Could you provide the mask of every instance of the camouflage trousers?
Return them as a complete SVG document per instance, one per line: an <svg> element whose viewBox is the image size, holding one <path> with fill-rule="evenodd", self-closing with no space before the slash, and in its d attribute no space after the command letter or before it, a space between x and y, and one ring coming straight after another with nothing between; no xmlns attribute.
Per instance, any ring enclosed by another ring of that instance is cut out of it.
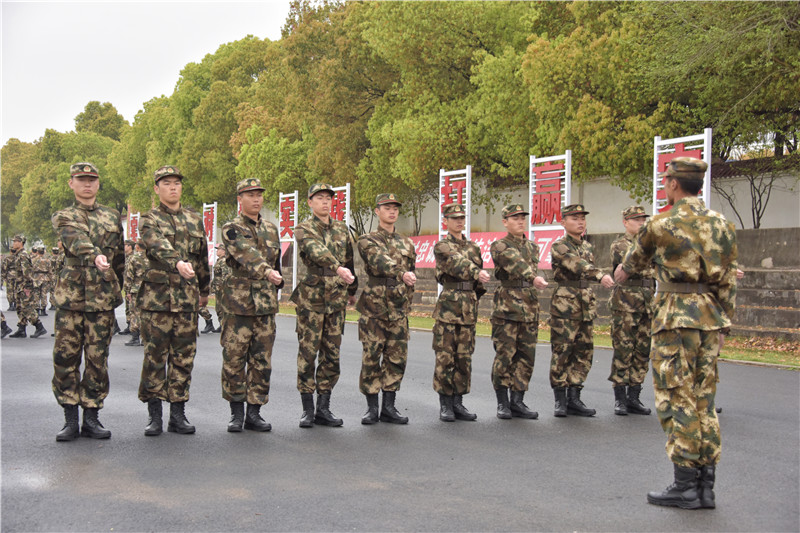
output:
<svg viewBox="0 0 800 533"><path fill-rule="evenodd" d="M48 303L48 295L51 289L51 283L46 281L37 287L37 295L36 308L41 309L47 309Z"/></svg>
<svg viewBox="0 0 800 533"><path fill-rule="evenodd" d="M300 393L330 393L338 381L340 374L340 348L345 321L346 309L329 314L297 309L296 331L299 345L297 362L298 368L297 387ZM315 360L317 364L315 371Z"/></svg>
<svg viewBox="0 0 800 533"><path fill-rule="evenodd" d="M364 395L378 394L381 390L388 391L399 391L407 363L409 330L407 317L393 321L388 321L362 316L359 320L359 339L363 344L362 363L359 381L360 390Z"/></svg>
<svg viewBox="0 0 800 533"><path fill-rule="evenodd" d="M246 402L255 405L263 405L269 402L272 351L276 335L276 327L274 314L257 316L229 315L222 324L222 333L220 342L223 347L223 362L221 378L223 398L230 402Z"/></svg>
<svg viewBox="0 0 800 533"><path fill-rule="evenodd" d="M86 408L102 408L109 391L108 361L109 345L112 337L114 318L114 311L92 312L72 311L57 308L55 318L55 338L53 354L54 374L52 382L52 390L59 405L80 405ZM81 356L83 352L84 368L82 378L80 372Z"/></svg>
<svg viewBox="0 0 800 533"><path fill-rule="evenodd" d="M717 360L719 349L719 332L690 329L677 329L658 332L653 336L652 357L654 390L657 414L662 427L667 436L666 451L671 461L679 466L691 468L717 464L720 454L720 429L715 407L715 400L717 377Z"/></svg>
<svg viewBox="0 0 800 533"><path fill-rule="evenodd" d="M152 398L172 402L188 402L192 368L196 351L197 329L197 315L193 312L166 312L148 311L141 309L140 314L141 337L144 344L144 358L138 396L143 403Z"/></svg>
<svg viewBox="0 0 800 533"><path fill-rule="evenodd" d="M129 311L130 315L128 321L129 328L131 332L140 332L140 311L136 301L137 294L132 294L130 299L127 303L126 311Z"/></svg>
<svg viewBox="0 0 800 533"><path fill-rule="evenodd" d="M582 387L591 368L593 357L593 322L550 317L551 334L551 349L552 353L550 369L550 383L552 388L571 387Z"/></svg>
<svg viewBox="0 0 800 533"><path fill-rule="evenodd" d="M650 335L652 318L649 313L623 313L613 312L611 324L612 343L614 349L611 367L611 373L608 379L612 382L614 387L622 385L641 385L644 381L648 368L650 357L650 348L651 340Z"/></svg>
<svg viewBox="0 0 800 533"><path fill-rule="evenodd" d="M135 294L129 294L125 293L125 318L127 323L130 329L133 318L133 308L135 304L135 300L136 296Z"/></svg>
<svg viewBox="0 0 800 533"><path fill-rule="evenodd" d="M35 325L39 323L38 313L36 311L35 305L38 304L36 289L23 289L23 285L19 284L17 286L16 300L18 321L18 325L25 326L30 324Z"/></svg>
<svg viewBox="0 0 800 533"><path fill-rule="evenodd" d="M210 312L207 307L208 306L201 306L198 311L198 315L207 321L212 320L212 316Z"/></svg>
<svg viewBox="0 0 800 533"><path fill-rule="evenodd" d="M51 305L55 305L55 290L56 282L54 281L50 283L49 290L49 297Z"/></svg>
<svg viewBox="0 0 800 533"><path fill-rule="evenodd" d="M475 347L475 325L463 325L446 323L436 320L433 329L433 341L432 345L436 360L433 381L433 388L437 393L445 395L464 395L470 393L471 381L472 353Z"/></svg>
<svg viewBox="0 0 800 533"><path fill-rule="evenodd" d="M491 379L495 390L505 388L515 391L527 391L532 374L535 360L535 351L538 338L538 315L537 320L532 322L518 322L499 319L492 319L492 340L496 354L493 363Z"/></svg>
<svg viewBox="0 0 800 533"><path fill-rule="evenodd" d="M17 281L9 278L6 282L6 294L9 305L16 303L17 299Z"/></svg>

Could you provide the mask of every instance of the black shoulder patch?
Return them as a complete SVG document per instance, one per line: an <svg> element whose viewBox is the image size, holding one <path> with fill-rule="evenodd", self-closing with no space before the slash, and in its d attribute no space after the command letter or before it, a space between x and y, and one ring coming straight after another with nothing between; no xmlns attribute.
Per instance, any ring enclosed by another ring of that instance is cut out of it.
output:
<svg viewBox="0 0 800 533"><path fill-rule="evenodd" d="M236 236L236 232L235 228L232 227L227 230L226 235L227 238L232 241L235 240Z"/></svg>

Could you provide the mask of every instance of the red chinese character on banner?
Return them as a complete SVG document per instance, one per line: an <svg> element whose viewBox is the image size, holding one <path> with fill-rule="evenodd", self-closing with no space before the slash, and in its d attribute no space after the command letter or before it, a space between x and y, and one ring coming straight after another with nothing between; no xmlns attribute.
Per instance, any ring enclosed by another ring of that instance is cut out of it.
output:
<svg viewBox="0 0 800 533"><path fill-rule="evenodd" d="M563 163L547 162L540 166L530 168L534 176L535 190L531 200L531 224L535 225L544 224L550 224L561 221L561 171L565 168Z"/></svg>
<svg viewBox="0 0 800 533"><path fill-rule="evenodd" d="M129 232L130 238L136 241L140 240L139 239L138 222L139 224L139 213L130 217Z"/></svg>
<svg viewBox="0 0 800 533"><path fill-rule="evenodd" d="M213 206L212 208L204 210L203 215L203 222L207 241L212 243L214 234L214 211Z"/></svg>
<svg viewBox="0 0 800 533"><path fill-rule="evenodd" d="M678 157L693 157L698 159L702 159L702 151L700 148L692 150L685 150L684 143L678 143L674 145L674 152L659 154L657 172L660 173L665 171L668 163L672 160ZM658 209L659 213L668 211L671 207L667 202L666 192L663 188L665 184L662 178L662 183L656 194L657 203L664 202L664 206Z"/></svg>
<svg viewBox="0 0 800 533"><path fill-rule="evenodd" d="M331 218L335 220L341 221L345 221L345 214L346 204L345 191L336 191L332 197L331 212Z"/></svg>
<svg viewBox="0 0 800 533"><path fill-rule="evenodd" d="M440 206L441 211L446 206L453 203L464 205L464 190L466 189L467 181L465 177L461 177L451 180L451 176L445 176L444 183L441 189L442 202ZM442 225L442 231L446 231L446 226L443 220ZM452 197L455 193L455 198Z"/></svg>
<svg viewBox="0 0 800 533"><path fill-rule="evenodd" d="M289 197L283 199L280 205L280 237L281 239L285 237L292 238L294 237L293 230L293 214L295 210L294 199L295 198Z"/></svg>

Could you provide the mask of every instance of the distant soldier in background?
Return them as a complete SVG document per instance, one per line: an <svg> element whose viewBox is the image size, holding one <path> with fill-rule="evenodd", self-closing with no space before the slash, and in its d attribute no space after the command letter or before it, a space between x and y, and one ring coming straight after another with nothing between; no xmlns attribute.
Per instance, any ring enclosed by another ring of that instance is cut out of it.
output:
<svg viewBox="0 0 800 533"><path fill-rule="evenodd" d="M132 305L130 295L130 278L129 273L130 263L134 254L135 241L129 239L124 240L125 248L125 277L123 285L123 290L125 297L125 309L126 327L119 332L119 335L131 335Z"/></svg>
<svg viewBox="0 0 800 533"><path fill-rule="evenodd" d="M141 325L139 297L141 290L142 282L148 269L148 263L142 242L141 240L135 244L135 249L129 261L125 276L126 278L125 282L128 288L126 295L131 312L130 324L131 340L125 343L126 346L143 346L141 335Z"/></svg>
<svg viewBox="0 0 800 533"><path fill-rule="evenodd" d="M362 418L362 424L374 424L381 421L405 425L409 419L400 414L395 406L396 393L400 388L407 362L409 332L408 319L416 278L415 272L416 256L413 241L395 232L395 224L398 218L401 204L394 194L378 194L374 212L379 222L378 230L359 237L357 244L369 280L358 301L357 308L361 315L359 322L359 337L363 345L362 365L359 381L360 391L367 397L367 412ZM383 391L381 412L378 414L378 394Z"/></svg>
<svg viewBox="0 0 800 533"><path fill-rule="evenodd" d="M55 287L61 270L64 266L64 261L63 244L58 240L57 246L52 248L51 263L51 280L52 278L50 294L50 310L56 310L55 301Z"/></svg>
<svg viewBox="0 0 800 533"><path fill-rule="evenodd" d="M14 254L13 270L15 274L15 283L18 323L18 330L8 337L13 338L27 338L26 328L29 322L37 328L30 338L37 338L47 333L40 320L35 307L38 303L33 277L33 266L31 258L24 246L26 240L23 235L15 235L12 240L12 250Z"/></svg>
<svg viewBox="0 0 800 533"><path fill-rule="evenodd" d="M6 293L9 304L8 311L17 311L16 292L16 286L18 278L18 273L16 269L16 254L18 250L14 245L13 239L9 254L3 257L3 261L2 265L4 278L6 285Z"/></svg>
<svg viewBox="0 0 800 533"><path fill-rule="evenodd" d="M230 276L231 270L225 259L226 257L225 245L221 243L216 245L216 261L214 265L211 287L211 291L215 296L216 301L215 308L219 322L219 326L213 332L220 333L223 320L224 320L224 306L221 299L222 293L222 288L228 276Z"/></svg>
<svg viewBox="0 0 800 533"><path fill-rule="evenodd" d="M31 258L32 266L32 277L34 289L33 299L35 308L38 316L48 316L46 312L47 302L47 295L49 291L48 281L51 269L49 260L45 255L45 250L44 246L34 247Z"/></svg>
<svg viewBox="0 0 800 533"><path fill-rule="evenodd" d="M448 232L447 236L436 243L434 250L436 265L436 280L443 286L432 315L435 320L432 345L436 359L433 381L433 387L440 397L440 421L451 422L457 419L471 421L478 417L463 406L463 395L470 393L471 381L472 357L475 346L475 331L479 298L486 292L483 285L489 281L489 274L484 269L479 246L463 236L466 212L462 204L450 204L444 207L443 215Z"/></svg>

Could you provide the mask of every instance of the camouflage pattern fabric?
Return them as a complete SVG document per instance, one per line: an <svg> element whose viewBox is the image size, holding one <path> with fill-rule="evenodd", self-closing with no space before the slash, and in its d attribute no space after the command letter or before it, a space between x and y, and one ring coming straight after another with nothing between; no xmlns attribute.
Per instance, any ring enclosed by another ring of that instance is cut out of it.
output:
<svg viewBox="0 0 800 533"><path fill-rule="evenodd" d="M59 275L64 266L65 260L65 254L61 252L51 257L51 278L50 299L51 305L55 305L55 289Z"/></svg>
<svg viewBox="0 0 800 533"><path fill-rule="evenodd" d="M298 368L297 388L300 393L312 393L316 390L320 394L331 393L340 376L340 349L345 320L346 310L326 314L297 308L297 314L296 331L299 345L297 362Z"/></svg>
<svg viewBox="0 0 800 533"><path fill-rule="evenodd" d="M436 320L432 329L433 337L432 346L436 356L433 380L433 388L437 393L447 395L459 394L464 395L470 393L471 383L472 353L475 347L475 325L451 324Z"/></svg>
<svg viewBox="0 0 800 533"><path fill-rule="evenodd" d="M361 314L359 322L359 339L362 343L362 364L359 383L362 394L377 394L381 390L398 392L404 374L407 358L407 347L409 335L407 314L410 310L414 289L403 282L403 274L415 270L416 254L413 243L406 237L380 229L360 237L357 244L359 253L364 261L364 268L371 278L362 292L356 307Z"/></svg>
<svg viewBox="0 0 800 533"><path fill-rule="evenodd" d="M36 309L42 309L47 307L48 280L50 271L50 265L48 259L39 253L35 253L31 257L32 270L31 275L34 291L32 298Z"/></svg>
<svg viewBox="0 0 800 533"><path fill-rule="evenodd" d="M20 249L14 256L14 269L16 273L15 288L16 292L15 299L17 307L18 325L25 326L30 324L34 325L39 323L38 313L36 311L36 307L38 303L38 298L33 281L33 269L31 257L26 250Z"/></svg>
<svg viewBox="0 0 800 533"><path fill-rule="evenodd" d="M108 377L107 368L108 348L113 334L114 310L122 301L120 283L124 273L124 257L123 234L118 211L98 204L87 206L76 202L73 206L57 212L52 216L52 223L65 252L65 264L59 273L55 291L56 316L55 327L53 392L59 404L79 404L85 407L102 407L102 402L108 393ZM111 267L103 274L95 265L95 258L101 254L106 256ZM84 355L83 379L78 379L82 350Z"/></svg>
<svg viewBox="0 0 800 533"><path fill-rule="evenodd" d="M208 321L212 320L212 316L206 305L199 307L198 311L198 315L205 320Z"/></svg>
<svg viewBox="0 0 800 533"><path fill-rule="evenodd" d="M612 289L608 305L612 313L611 322L612 345L614 349L609 379L615 387L621 385L641 385L646 375L650 357L650 331L652 319L652 299L655 288L617 284ZM633 236L626 233L611 244L612 272L621 264L628 251L633 245ZM644 279L654 281L654 270L651 266L639 275L629 277L633 280Z"/></svg>
<svg viewBox="0 0 800 533"><path fill-rule="evenodd" d="M492 339L495 351L495 356L492 368L491 380L495 390L506 388L515 391L527 391L532 374L535 360L535 350L538 339L538 322L521 322L497 319L492 318Z"/></svg>
<svg viewBox="0 0 800 533"><path fill-rule="evenodd" d="M552 388L563 387L582 387L591 368L593 357L593 323L589 321L580 321L550 317L552 354L550 368L550 383Z"/></svg>
<svg viewBox="0 0 800 533"><path fill-rule="evenodd" d="M153 398L172 403L188 401L191 378L196 348L197 326L197 316L195 312L165 312L140 309L140 324L141 338L144 344L144 358L138 394L138 398L144 403Z"/></svg>
<svg viewBox="0 0 800 533"><path fill-rule="evenodd" d="M16 256L17 252L12 249L8 255L4 256L2 266L4 277L6 284L6 293L9 304L16 304L17 287L16 287L19 277L16 266Z"/></svg>
<svg viewBox="0 0 800 533"><path fill-rule="evenodd" d="M131 316L129 325L131 332L137 332L141 333L140 323L141 323L139 298L145 273L148 269L148 262L146 256L143 252L136 251L132 255L126 273L126 282L130 296L128 303L131 312Z"/></svg>
<svg viewBox="0 0 800 533"><path fill-rule="evenodd" d="M281 251L277 228L259 215L257 220L241 215L223 226L222 237L226 252L226 260L230 274L225 278L218 297L226 310L220 343L223 347L222 394L227 401L247 402L254 405L262 405L268 402L270 385L272 349L276 335L274 315L278 310L277 295L278 287L267 279L273 271L281 272L280 265Z"/></svg>
<svg viewBox="0 0 800 533"><path fill-rule="evenodd" d="M133 319L132 316L132 308L134 304L131 301L130 280L132 276L129 275L131 261L136 252L133 252L125 256L125 264L124 268L125 272L124 276L122 289L125 297L125 317L129 327Z"/></svg>
<svg viewBox="0 0 800 533"><path fill-rule="evenodd" d="M211 286L211 292L216 296L215 310L221 325L224 319L224 306L222 300L222 288L226 279L230 274L231 270L224 259L219 259L218 257L213 269L213 276Z"/></svg>
<svg viewBox="0 0 800 533"><path fill-rule="evenodd" d="M103 408L103 402L109 392L108 361L109 345L114 325L114 311L86 312L57 309L55 320L55 340L53 356L54 372L52 383L52 390L59 405L80 405L86 408ZM82 378L80 370L82 351L83 353L84 370Z"/></svg>

